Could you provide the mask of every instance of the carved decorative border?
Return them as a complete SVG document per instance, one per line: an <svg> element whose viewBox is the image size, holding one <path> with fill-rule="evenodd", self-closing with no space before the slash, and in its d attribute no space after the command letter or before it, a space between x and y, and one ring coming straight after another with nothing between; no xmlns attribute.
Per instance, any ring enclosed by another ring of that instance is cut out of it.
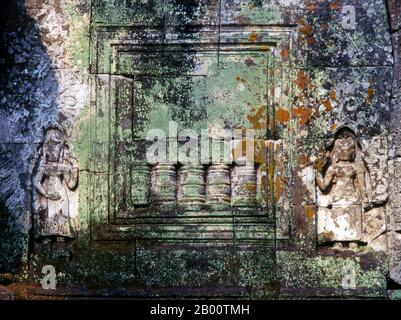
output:
<svg viewBox="0 0 401 320"><path fill-rule="evenodd" d="M216 242L263 243L269 246L274 246L277 241L274 215L257 214L253 211L248 213L240 210L231 210L215 214L208 212L204 214L195 213L173 216L156 214L151 216L134 215L131 219L120 219L110 212L110 203L108 207L108 213L96 206L94 198L90 195L92 199L91 212L97 211L96 219L91 215L93 240L123 240L130 241L138 239L165 242L186 241L206 243L212 241ZM160 46L173 51L178 49L195 50L204 54L210 52L221 54L225 52L243 51L264 52L270 47L274 47L279 41L285 41L291 49L293 27L239 26L227 26L217 27L195 28L188 32L189 37L179 38L177 34L168 33L164 39L162 29L146 29L146 43L137 36L145 30L130 28L103 26L94 27L93 34L91 61L91 75L108 79L108 91L109 108L112 108L110 93L114 76L118 76L118 62L120 55L129 52L149 52ZM97 93L99 89L95 83L93 110L92 114L97 114L96 107L98 100ZM90 141L96 141L96 133L90 130ZM238 36L234 39L241 40L234 43L230 43L230 34ZM107 178L107 192L110 200L110 179ZM258 41L249 41L251 33ZM109 123L109 139L111 136L111 127ZM110 178L110 166L106 175ZM252 239L247 232L255 234ZM96 115L93 121L96 128ZM96 172L95 166L89 165ZM275 210L266 208L271 213ZM190 231L192 224L194 229ZM92 193L96 190L94 186Z"/></svg>

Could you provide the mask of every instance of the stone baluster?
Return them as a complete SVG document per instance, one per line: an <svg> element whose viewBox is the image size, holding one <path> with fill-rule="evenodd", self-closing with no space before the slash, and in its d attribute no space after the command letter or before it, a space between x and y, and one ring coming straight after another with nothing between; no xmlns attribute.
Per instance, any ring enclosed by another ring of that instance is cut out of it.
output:
<svg viewBox="0 0 401 320"><path fill-rule="evenodd" d="M250 165L236 165L233 169L231 175L231 196L232 194L231 202L232 206L237 207L250 207L256 205L256 172L254 166Z"/></svg>
<svg viewBox="0 0 401 320"><path fill-rule="evenodd" d="M206 196L206 200L208 205L213 209L217 210L221 209L225 209L229 207L231 202L231 194L230 173L230 169L228 165L222 164L214 164L209 167L207 171Z"/></svg>
<svg viewBox="0 0 401 320"><path fill-rule="evenodd" d="M171 205L175 204L176 200L176 186L177 182L176 173L174 165L170 164L157 164L152 168L151 173L151 193L152 199L155 204L162 205Z"/></svg>
<svg viewBox="0 0 401 320"><path fill-rule="evenodd" d="M178 172L178 200L180 205L186 210L191 211L195 210L199 210L201 206L205 204L205 191L204 170L204 166L197 164L190 164L188 165L183 165Z"/></svg>

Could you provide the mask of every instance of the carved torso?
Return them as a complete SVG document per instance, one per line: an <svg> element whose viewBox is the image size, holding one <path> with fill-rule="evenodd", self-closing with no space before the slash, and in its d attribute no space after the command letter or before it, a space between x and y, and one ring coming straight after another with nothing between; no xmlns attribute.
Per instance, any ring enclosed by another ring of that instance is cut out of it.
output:
<svg viewBox="0 0 401 320"><path fill-rule="evenodd" d="M331 194L331 204L336 205L355 204L360 203L360 198L358 194L357 190L355 186L355 182L357 170L355 164L351 163L339 163L332 166L333 173L335 178L333 182L335 182L333 186L333 190Z"/></svg>

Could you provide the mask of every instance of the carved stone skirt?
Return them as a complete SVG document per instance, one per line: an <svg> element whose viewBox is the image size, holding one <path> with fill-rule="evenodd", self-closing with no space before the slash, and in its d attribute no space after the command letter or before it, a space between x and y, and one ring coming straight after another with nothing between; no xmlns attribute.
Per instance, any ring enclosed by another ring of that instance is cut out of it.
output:
<svg viewBox="0 0 401 320"><path fill-rule="evenodd" d="M360 241L362 238L362 207L359 205L348 205L339 207L333 206L332 208L322 207L318 207L318 237L319 243L339 242Z"/></svg>
<svg viewBox="0 0 401 320"><path fill-rule="evenodd" d="M73 227L74 221L70 218L71 208L70 197L67 192L67 186L57 177L51 176L45 184L46 190L49 190L51 194L56 194L61 198L57 200L42 199L46 205L41 207L36 217L37 219L37 237L47 237L51 236L68 237L74 237L74 232Z"/></svg>

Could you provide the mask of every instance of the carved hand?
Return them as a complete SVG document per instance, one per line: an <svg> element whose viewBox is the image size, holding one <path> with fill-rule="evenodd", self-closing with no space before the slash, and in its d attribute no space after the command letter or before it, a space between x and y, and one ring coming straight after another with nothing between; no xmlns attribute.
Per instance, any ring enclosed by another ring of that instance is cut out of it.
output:
<svg viewBox="0 0 401 320"><path fill-rule="evenodd" d="M313 166L316 171L318 172L322 172L330 156L330 152L329 154L328 152L324 154L322 152L317 159L313 162Z"/></svg>
<svg viewBox="0 0 401 320"><path fill-rule="evenodd" d="M322 172L325 164L326 163L326 159L319 158L315 160L313 164L314 169L318 172Z"/></svg>

